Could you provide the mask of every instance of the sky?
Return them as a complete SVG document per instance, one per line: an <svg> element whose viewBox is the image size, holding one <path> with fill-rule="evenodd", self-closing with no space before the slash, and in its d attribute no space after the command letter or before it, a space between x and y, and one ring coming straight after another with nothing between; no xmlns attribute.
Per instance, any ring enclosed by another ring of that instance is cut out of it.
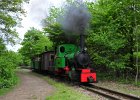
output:
<svg viewBox="0 0 140 100"><path fill-rule="evenodd" d="M23 3L23 7L27 13L26 12L26 16L22 17L23 20L21 22L22 27L18 27L16 28L18 33L19 33L20 43L23 40L24 36L24 35L30 27L33 27L40 30L42 29L41 20L45 18L47 17L45 16L47 16L49 12L49 8L52 6L60 7L66 0L30 0L29 4L25 3L24 5ZM11 50L16 52L21 46L20 44L17 44L13 46L9 45L7 45L8 50ZM93 0L87 0L90 1L95 1Z"/></svg>
<svg viewBox="0 0 140 100"><path fill-rule="evenodd" d="M41 30L42 28L42 27L41 23L42 19L46 18L46 16L47 16L49 12L49 8L52 6L60 7L63 3L66 0L30 0L29 4L25 3L23 4L23 8L24 8L26 12L26 16L22 16L21 26L23 27L17 27L16 29L19 34L20 42L23 40L24 36L24 35L30 27L35 27L37 29ZM18 44L11 46L12 45L7 45L8 50L16 51L22 46L19 44Z"/></svg>

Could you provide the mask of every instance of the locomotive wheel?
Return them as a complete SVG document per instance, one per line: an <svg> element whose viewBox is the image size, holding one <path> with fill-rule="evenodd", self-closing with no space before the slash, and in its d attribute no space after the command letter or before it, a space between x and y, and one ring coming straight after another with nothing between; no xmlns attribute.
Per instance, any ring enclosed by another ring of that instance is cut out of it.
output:
<svg viewBox="0 0 140 100"><path fill-rule="evenodd" d="M78 72L74 70L72 70L69 74L71 81L79 82L80 78L80 76L79 72Z"/></svg>

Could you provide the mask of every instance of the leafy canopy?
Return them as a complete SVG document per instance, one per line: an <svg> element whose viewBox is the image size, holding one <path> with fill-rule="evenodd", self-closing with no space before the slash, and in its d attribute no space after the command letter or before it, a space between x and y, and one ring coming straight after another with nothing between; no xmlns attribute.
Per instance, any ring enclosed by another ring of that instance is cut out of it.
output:
<svg viewBox="0 0 140 100"><path fill-rule="evenodd" d="M91 13L92 18L90 22L90 28L88 31L90 35L88 36L87 41L88 46L89 50L90 53L93 58L94 64L101 67L104 66L105 66L112 69L127 69L125 68L133 69L133 63L134 65L133 59L134 45L136 41L135 42L135 37L134 30L136 26L140 24L140 4L139 0L129 0L98 0L98 2L94 3L87 3L89 10Z"/></svg>
<svg viewBox="0 0 140 100"><path fill-rule="evenodd" d="M14 41L18 36L17 32L16 31L13 27L15 27L18 23L19 25L19 23L21 19L21 15L25 13L22 7L22 5L23 3L29 1L27 0L1 0L0 3L0 38L1 38L6 42L15 43L15 41Z"/></svg>
<svg viewBox="0 0 140 100"><path fill-rule="evenodd" d="M24 58L29 59L35 55L39 54L45 51L45 47L47 47L47 50L50 50L52 47L52 43L44 33L34 28L32 28L26 32L24 36L23 42L21 43L22 45L22 47L19 51L22 55Z"/></svg>
<svg viewBox="0 0 140 100"><path fill-rule="evenodd" d="M0 89L4 88L8 88L14 85L16 85L14 84L18 81L17 80L15 73L16 68L18 67L21 62L21 58L20 54L16 53L12 51L5 51L7 50L3 51L3 52L0 57Z"/></svg>

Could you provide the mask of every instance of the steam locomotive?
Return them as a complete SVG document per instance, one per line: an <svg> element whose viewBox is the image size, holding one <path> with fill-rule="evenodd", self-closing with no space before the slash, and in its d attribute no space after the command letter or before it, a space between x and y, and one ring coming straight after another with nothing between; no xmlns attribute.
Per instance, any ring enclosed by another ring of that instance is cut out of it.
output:
<svg viewBox="0 0 140 100"><path fill-rule="evenodd" d="M32 69L40 71L44 71L49 72L55 75L57 75L68 78L69 79L72 81L75 81L83 83L91 83L96 82L96 73L93 68L90 68L90 58L87 52L84 47L84 35L81 35L80 38L80 46L78 46L74 44L64 44L58 45L54 51L47 51L33 57L31 61Z"/></svg>

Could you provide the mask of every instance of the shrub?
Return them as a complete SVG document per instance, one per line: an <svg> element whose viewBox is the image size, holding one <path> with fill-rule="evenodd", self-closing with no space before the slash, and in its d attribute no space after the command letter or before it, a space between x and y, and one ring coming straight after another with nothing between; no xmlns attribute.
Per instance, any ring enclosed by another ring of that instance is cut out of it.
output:
<svg viewBox="0 0 140 100"><path fill-rule="evenodd" d="M20 59L17 55L17 53L11 51L9 52L7 51L3 53L0 57L0 89L4 88L8 88L12 86L16 83L17 79L15 74L15 70L17 66L20 62Z"/></svg>

